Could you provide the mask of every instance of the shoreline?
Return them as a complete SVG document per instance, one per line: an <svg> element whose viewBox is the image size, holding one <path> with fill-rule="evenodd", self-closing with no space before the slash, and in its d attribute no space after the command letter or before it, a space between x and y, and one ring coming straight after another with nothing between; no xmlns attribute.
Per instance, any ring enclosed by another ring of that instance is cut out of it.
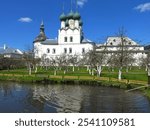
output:
<svg viewBox="0 0 150 130"><path fill-rule="evenodd" d="M149 88L144 84L140 84L125 82L120 81L104 80L99 80L95 78L91 79L79 79L79 76L78 79L69 79L69 76L66 80L63 75L62 78L54 77L52 79L52 76L44 77L31 76L27 76L21 75L23 76L17 75L9 76L7 75L0 75L0 81L7 81L23 83L29 83L51 84L55 84L72 85L92 85L93 87L96 86L110 87L114 88L123 89L129 91L127 90L135 89L141 86L143 86L144 87L133 91L140 91L146 96L150 99L150 86Z"/></svg>

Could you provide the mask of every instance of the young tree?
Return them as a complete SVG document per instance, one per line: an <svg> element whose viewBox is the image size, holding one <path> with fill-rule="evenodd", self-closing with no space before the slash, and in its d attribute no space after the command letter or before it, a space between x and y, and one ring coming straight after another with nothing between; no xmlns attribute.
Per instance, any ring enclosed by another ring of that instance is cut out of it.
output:
<svg viewBox="0 0 150 130"><path fill-rule="evenodd" d="M124 28L120 28L122 29L119 29L117 36L118 40L117 50L113 53L113 60L112 60L116 66L117 66L119 71L118 72L118 79L121 80L122 78L122 71L123 67L127 66L132 63L134 58L132 52L134 49L134 47L130 47L129 45L130 41L127 38L125 34L125 32Z"/></svg>

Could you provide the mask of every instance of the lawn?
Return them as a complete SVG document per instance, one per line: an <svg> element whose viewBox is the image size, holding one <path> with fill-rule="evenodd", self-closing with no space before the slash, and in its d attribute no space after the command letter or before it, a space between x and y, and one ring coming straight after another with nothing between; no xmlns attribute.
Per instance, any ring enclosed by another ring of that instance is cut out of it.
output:
<svg viewBox="0 0 150 130"><path fill-rule="evenodd" d="M132 69L127 72L125 68L123 68L122 79L131 80L147 81L147 73L144 68L140 69L137 67L132 67ZM57 71L57 76L66 76L68 80L69 76L71 77L69 78L75 77L75 78L79 76L84 77L82 78L86 78L86 76L89 80L89 76L92 80L93 79L93 75L92 77L88 72L86 67L75 67L75 71L73 73L72 68L73 67L68 67L68 71L66 71L65 75L64 73L64 69L58 70ZM32 75L36 75L36 77L47 77L51 75L54 75L54 68L52 67L48 68L47 70L44 68L39 67L38 70L38 71L36 74L33 70ZM7 70L1 70L0 72L1 76L3 74L20 75L28 75L28 70L25 68L21 69ZM104 67L102 72L101 77L104 77L113 78L117 79L118 75L118 69L116 68L114 68L114 71L109 71L111 70L107 68L109 67ZM95 75L96 77L96 74Z"/></svg>

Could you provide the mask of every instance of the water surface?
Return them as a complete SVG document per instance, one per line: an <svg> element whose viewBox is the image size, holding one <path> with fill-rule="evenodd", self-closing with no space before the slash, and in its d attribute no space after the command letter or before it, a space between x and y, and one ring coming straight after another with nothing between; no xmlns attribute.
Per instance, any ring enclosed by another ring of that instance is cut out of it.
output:
<svg viewBox="0 0 150 130"><path fill-rule="evenodd" d="M112 88L87 86L73 85L45 85L14 83L1 82L0 85L0 112L3 113L14 113L18 112L25 113L35 112L44 113L61 113L68 112L79 113L77 112L84 113L106 113L110 112L115 113L126 113L124 112L133 113L146 113L150 112L150 101L144 96L141 93L137 92L131 92L127 93L123 90Z"/></svg>

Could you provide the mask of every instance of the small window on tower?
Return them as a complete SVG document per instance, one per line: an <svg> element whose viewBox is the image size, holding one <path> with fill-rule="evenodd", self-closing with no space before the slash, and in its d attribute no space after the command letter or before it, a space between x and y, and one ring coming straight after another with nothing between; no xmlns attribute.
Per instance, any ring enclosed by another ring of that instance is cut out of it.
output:
<svg viewBox="0 0 150 130"><path fill-rule="evenodd" d="M82 48L82 54L85 54L85 48Z"/></svg>
<svg viewBox="0 0 150 130"><path fill-rule="evenodd" d="M55 48L54 50L53 48L53 54L57 53L56 52Z"/></svg>
<svg viewBox="0 0 150 130"><path fill-rule="evenodd" d="M65 37L64 40L64 42L67 42L67 37Z"/></svg>
<svg viewBox="0 0 150 130"><path fill-rule="evenodd" d="M110 44L111 45L113 45L112 41Z"/></svg>
<svg viewBox="0 0 150 130"><path fill-rule="evenodd" d="M133 43L129 42L129 46L130 45Z"/></svg>
<svg viewBox="0 0 150 130"><path fill-rule="evenodd" d="M47 49L47 53L50 53L50 49Z"/></svg>
<svg viewBox="0 0 150 130"><path fill-rule="evenodd" d="M67 51L67 48L64 48L64 52L66 55Z"/></svg>
<svg viewBox="0 0 150 130"><path fill-rule="evenodd" d="M72 48L69 48L69 53L72 54Z"/></svg>
<svg viewBox="0 0 150 130"><path fill-rule="evenodd" d="M70 37L70 42L73 42L73 37Z"/></svg>

